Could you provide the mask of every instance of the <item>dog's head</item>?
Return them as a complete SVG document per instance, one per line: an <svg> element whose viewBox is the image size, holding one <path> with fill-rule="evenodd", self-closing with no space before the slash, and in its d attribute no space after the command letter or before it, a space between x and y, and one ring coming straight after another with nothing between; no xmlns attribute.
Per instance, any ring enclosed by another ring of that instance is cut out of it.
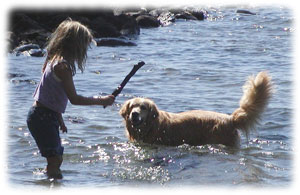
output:
<svg viewBox="0 0 300 195"><path fill-rule="evenodd" d="M152 100L144 98L132 98L134 99L127 100L123 105L120 110L120 112L121 116L125 119L126 123L131 125L133 128L142 130L149 126L150 123L156 118L157 118L159 113L157 108L155 104Z"/></svg>

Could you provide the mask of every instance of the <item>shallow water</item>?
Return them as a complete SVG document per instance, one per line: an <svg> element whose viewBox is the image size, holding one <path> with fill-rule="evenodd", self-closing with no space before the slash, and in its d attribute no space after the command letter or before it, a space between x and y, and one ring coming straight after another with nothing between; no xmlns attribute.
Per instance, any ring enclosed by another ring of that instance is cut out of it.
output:
<svg viewBox="0 0 300 195"><path fill-rule="evenodd" d="M62 168L64 179L57 181L48 180L42 170L45 166L45 161L41 156L26 126L26 115L33 101L32 94L40 78L40 71L44 58L8 55L8 110L9 120L7 128L7 162L8 181L11 186L44 188L99 187L109 188L122 186L169 187L192 186L198 187L233 186L288 187L293 181L293 163L292 92L293 88L292 39L294 33L293 22L294 18L291 10L281 7L249 7L245 8L259 14L253 15L236 14L236 10L243 7L208 7L209 18L204 21L189 21L179 20L171 26L151 29L142 29L139 37L132 40L139 46L133 47L92 47L88 52L87 68L83 74L78 73L74 78L78 93L87 96L99 94L104 95L112 92L136 63L142 59L147 64L139 70L125 88L112 107L103 108L98 106L74 106L69 103L64 118L69 130L67 134L61 134L62 142L65 150ZM237 108L242 92L241 88L248 76L255 74L266 69L272 76L276 91L269 104L256 131L251 134L249 141L242 135L241 147L237 149L218 145L209 145L194 147L186 145L171 147L132 143L125 136L124 125L118 111L125 100L138 96L152 98L160 109L172 112L179 112L194 109L200 109L231 113Z"/></svg>

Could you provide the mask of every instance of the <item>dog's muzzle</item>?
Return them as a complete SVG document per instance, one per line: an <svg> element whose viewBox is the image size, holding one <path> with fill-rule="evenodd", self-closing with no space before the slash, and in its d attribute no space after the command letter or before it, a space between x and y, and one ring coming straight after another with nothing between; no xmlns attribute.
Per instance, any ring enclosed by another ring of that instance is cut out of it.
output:
<svg viewBox="0 0 300 195"><path fill-rule="evenodd" d="M130 119L133 126L137 126L141 124L143 122L141 117L139 113L137 112L132 112L131 115Z"/></svg>

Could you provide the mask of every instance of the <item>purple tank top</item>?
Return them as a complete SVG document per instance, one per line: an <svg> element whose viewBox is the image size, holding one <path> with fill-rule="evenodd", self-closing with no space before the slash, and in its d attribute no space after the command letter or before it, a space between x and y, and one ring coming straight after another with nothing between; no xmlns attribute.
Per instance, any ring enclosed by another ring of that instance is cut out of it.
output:
<svg viewBox="0 0 300 195"><path fill-rule="evenodd" d="M40 82L35 91L33 96L35 100L39 102L50 109L59 113L64 113L68 102L68 98L66 93L63 87L62 82L59 78L55 75L54 68L58 63L58 61L55 61L51 67L51 65L50 61L47 65L45 69Z"/></svg>

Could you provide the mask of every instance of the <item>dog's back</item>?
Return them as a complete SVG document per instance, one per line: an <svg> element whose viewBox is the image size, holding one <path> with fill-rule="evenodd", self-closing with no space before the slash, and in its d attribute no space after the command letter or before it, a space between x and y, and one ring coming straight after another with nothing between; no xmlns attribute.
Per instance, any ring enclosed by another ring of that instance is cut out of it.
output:
<svg viewBox="0 0 300 195"><path fill-rule="evenodd" d="M159 111L159 116L156 129L161 129L160 131L156 131L157 133L154 137L159 137L159 140L154 140L157 144L172 145L176 146L177 145L187 144L197 146L197 145L214 144L223 144L229 146L234 146L238 145L239 141L239 136L238 132L234 127L232 121L232 117L226 114L209 111L197 110L188 111L179 113L171 113L163 111Z"/></svg>
<svg viewBox="0 0 300 195"><path fill-rule="evenodd" d="M240 101L240 107L234 111L231 115L209 111L195 110L178 113L171 113L163 111L160 111L159 118L159 128L164 130L157 134L161 138L160 143L168 145L180 145L186 143L190 145L219 144L223 144L229 146L238 146L240 141L238 129L244 131L248 139L249 130L254 129L258 121L272 94L272 88L271 79L266 72L259 72L256 77L250 77L243 87L244 93Z"/></svg>

